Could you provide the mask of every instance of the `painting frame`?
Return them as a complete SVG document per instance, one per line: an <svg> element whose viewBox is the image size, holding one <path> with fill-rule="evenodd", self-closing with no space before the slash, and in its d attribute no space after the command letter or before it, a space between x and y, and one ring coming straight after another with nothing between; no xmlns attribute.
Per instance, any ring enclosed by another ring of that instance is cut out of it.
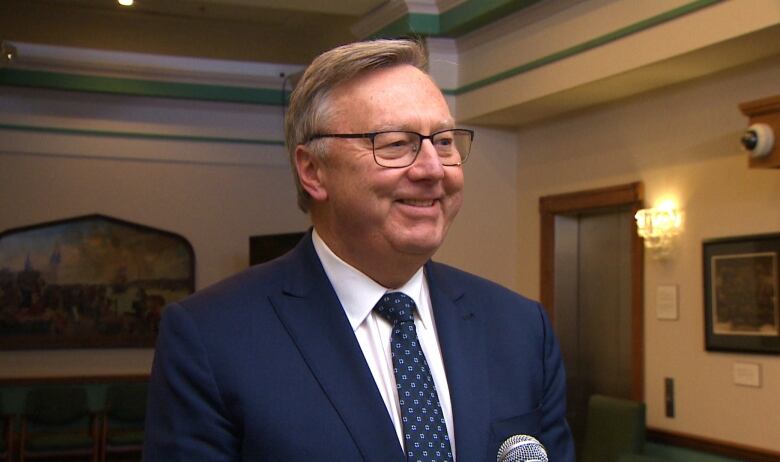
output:
<svg viewBox="0 0 780 462"><path fill-rule="evenodd" d="M249 265L252 266L270 261L285 254L294 248L305 236L306 232L292 232L290 233L283 233L267 235L260 235L250 236L249 241Z"/></svg>
<svg viewBox="0 0 780 462"><path fill-rule="evenodd" d="M780 354L780 233L710 239L703 241L702 248L704 280L705 347L706 351L716 351L742 353Z"/></svg>
<svg viewBox="0 0 780 462"><path fill-rule="evenodd" d="M191 243L179 234L100 214L90 214L0 231L0 350L102 349L109 348L152 348L155 344L159 322L165 306L195 292L195 254Z"/></svg>

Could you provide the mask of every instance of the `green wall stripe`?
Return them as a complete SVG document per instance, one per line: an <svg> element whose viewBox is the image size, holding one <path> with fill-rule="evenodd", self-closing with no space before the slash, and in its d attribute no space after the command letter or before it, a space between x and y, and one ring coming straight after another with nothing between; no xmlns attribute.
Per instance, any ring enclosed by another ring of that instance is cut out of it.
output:
<svg viewBox="0 0 780 462"><path fill-rule="evenodd" d="M468 0L441 14L439 35L446 37L457 37L486 25L510 14L539 2L541 0Z"/></svg>
<svg viewBox="0 0 780 462"><path fill-rule="evenodd" d="M561 60L609 43L668 21L723 1L724 0L696 0L690 3L630 25L563 50L491 76L454 89L444 89L443 92L448 95L458 95L473 91L498 82Z"/></svg>
<svg viewBox="0 0 780 462"><path fill-rule="evenodd" d="M476 29L499 18L538 2L542 0L467 0L440 15L411 12L372 35L373 38L388 37L396 37L410 35L416 35L436 37L456 37Z"/></svg>
<svg viewBox="0 0 780 462"><path fill-rule="evenodd" d="M0 124L0 130L13 130L38 133L103 137L116 137L132 139L169 141L201 142L206 143L223 143L256 145L277 146L284 146L285 142L280 140L272 140L241 138L213 137L182 135L176 135L153 133L147 133L101 130L91 130L56 127L42 127L25 125L5 124Z"/></svg>
<svg viewBox="0 0 780 462"><path fill-rule="evenodd" d="M282 107L285 103L282 91L262 88L254 88L158 81L86 75L19 69L0 69L0 84L5 85L115 94L138 96L161 97L183 99L258 104Z"/></svg>
<svg viewBox="0 0 780 462"><path fill-rule="evenodd" d="M430 36L437 36L440 29L440 16L421 13L410 13L385 27L379 31L371 35L371 38L379 38L398 37L411 35Z"/></svg>

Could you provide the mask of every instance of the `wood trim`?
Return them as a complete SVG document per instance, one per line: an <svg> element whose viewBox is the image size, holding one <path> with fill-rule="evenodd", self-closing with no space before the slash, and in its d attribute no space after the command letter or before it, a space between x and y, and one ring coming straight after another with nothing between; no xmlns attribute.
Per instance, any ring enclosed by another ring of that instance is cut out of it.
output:
<svg viewBox="0 0 780 462"><path fill-rule="evenodd" d="M555 273L554 259L555 239L555 215L571 215L611 207L630 206L633 213L643 207L644 187L640 181L626 184L589 190L545 196L539 199L540 227L540 300L545 307L552 322L555 323L554 277ZM632 400L644 401L644 247L642 239L636 234L636 224L632 223L631 253L632 293L631 297L632 311Z"/></svg>
<svg viewBox="0 0 780 462"><path fill-rule="evenodd" d="M148 382L151 374L145 373L143 374L128 374L106 375L57 376L45 376L29 377L7 378L0 378L0 386L17 385L28 385L51 384L63 383L74 384L105 383L130 382Z"/></svg>
<svg viewBox="0 0 780 462"><path fill-rule="evenodd" d="M632 399L636 401L644 401L644 359L645 355L644 324L644 240L639 236L636 221L632 219L631 226L631 274L632 332L632 365L641 365L641 367L632 367ZM642 185L638 184L640 199L635 201L631 209L634 216L643 206L643 194Z"/></svg>
<svg viewBox="0 0 780 462"><path fill-rule="evenodd" d="M780 95L777 95L752 101L740 103L738 106L740 110L744 115L749 117L774 112L780 112Z"/></svg>
<svg viewBox="0 0 780 462"><path fill-rule="evenodd" d="M544 213L561 214L574 213L606 207L629 205L642 202L644 195L644 189L641 181L627 184L609 187L553 195L541 197L539 202L540 212Z"/></svg>
<svg viewBox="0 0 780 462"><path fill-rule="evenodd" d="M540 265L540 279L541 283L540 294L540 301L547 311L550 319L553 325L555 324L554 295L554 287L555 263L554 253L555 241L555 214L547 212L541 212L541 223L540 244L541 248Z"/></svg>
<svg viewBox="0 0 780 462"><path fill-rule="evenodd" d="M747 462L776 462L780 460L780 452L773 451L714 439L649 427L647 430L647 439L652 442L683 447L690 449L707 452L737 459Z"/></svg>

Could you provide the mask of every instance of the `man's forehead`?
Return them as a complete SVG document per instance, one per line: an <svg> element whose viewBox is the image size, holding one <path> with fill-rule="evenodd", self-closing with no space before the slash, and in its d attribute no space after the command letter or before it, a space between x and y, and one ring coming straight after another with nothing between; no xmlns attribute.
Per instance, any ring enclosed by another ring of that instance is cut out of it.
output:
<svg viewBox="0 0 780 462"><path fill-rule="evenodd" d="M370 89L375 91L401 84L417 84L421 86L434 88L438 91L438 87L430 75L419 69L409 64L395 64L397 65L386 66L374 69L365 70L352 77L337 84L328 92L332 94L349 93L365 89Z"/></svg>
<svg viewBox="0 0 780 462"><path fill-rule="evenodd" d="M446 100L438 87L429 75L410 65L405 64L367 71L334 87L329 95L331 113L336 117L345 116L352 119L357 110L364 122L370 122L375 130L386 129L395 130L412 129L420 124L415 118L424 118L426 123L449 129L454 123ZM398 118L404 113L408 117Z"/></svg>

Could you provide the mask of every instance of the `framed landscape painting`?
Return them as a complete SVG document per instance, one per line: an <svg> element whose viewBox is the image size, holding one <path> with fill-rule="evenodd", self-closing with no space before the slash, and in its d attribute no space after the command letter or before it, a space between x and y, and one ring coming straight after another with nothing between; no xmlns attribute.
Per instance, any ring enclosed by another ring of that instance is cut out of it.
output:
<svg viewBox="0 0 780 462"><path fill-rule="evenodd" d="M186 239L173 233L101 215L90 215L9 230L0 233L0 349L102 348L121 347L153 347L161 314L166 305L194 292L194 255L192 247Z"/></svg>

